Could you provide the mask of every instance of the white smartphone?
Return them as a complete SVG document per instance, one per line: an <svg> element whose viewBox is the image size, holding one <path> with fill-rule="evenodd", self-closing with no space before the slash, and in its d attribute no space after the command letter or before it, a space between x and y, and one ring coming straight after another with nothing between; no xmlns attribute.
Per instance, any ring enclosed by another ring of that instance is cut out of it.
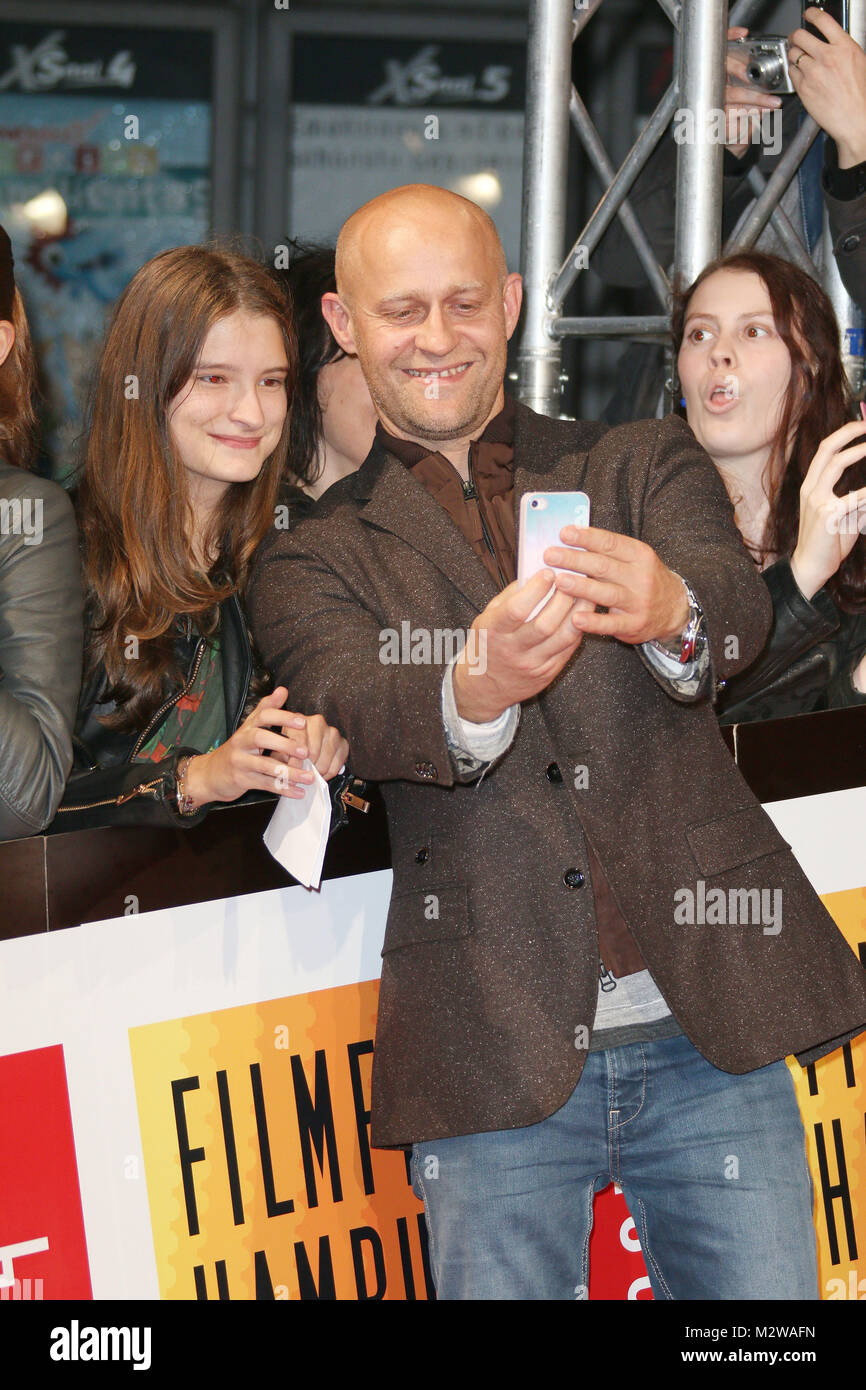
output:
<svg viewBox="0 0 866 1390"><path fill-rule="evenodd" d="M564 546L560 533L565 526L589 526L590 504L588 496L580 491L567 492L528 492L521 498L519 516L517 580L521 585L538 572L546 568L568 572L560 567L546 565L544 558L544 551L553 546ZM556 586L552 587L526 621L535 617L551 598Z"/></svg>

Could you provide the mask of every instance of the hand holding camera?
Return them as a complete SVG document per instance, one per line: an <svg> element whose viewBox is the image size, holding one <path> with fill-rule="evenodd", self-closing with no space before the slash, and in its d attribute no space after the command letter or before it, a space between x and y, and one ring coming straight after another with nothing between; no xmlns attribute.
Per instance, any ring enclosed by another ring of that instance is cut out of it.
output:
<svg viewBox="0 0 866 1390"><path fill-rule="evenodd" d="M784 39L747 40L748 30L743 27L733 27L728 30L728 41L726 61L726 84L724 98L727 131L726 146L735 157L741 157L749 147L749 142L738 140L748 119L760 120L763 110L779 108L781 103L777 90L754 83L749 76L749 70L756 60L756 52L766 58L765 48L767 44L785 44ZM780 89L789 92L792 87L788 86ZM783 69L787 71L786 60Z"/></svg>
<svg viewBox="0 0 866 1390"><path fill-rule="evenodd" d="M836 143L840 168L847 168L866 160L866 54L824 7L810 6L803 14L808 26L795 30L788 39L788 69L795 90L807 111Z"/></svg>
<svg viewBox="0 0 866 1390"><path fill-rule="evenodd" d="M780 105L779 96L796 92L807 111L837 144L840 168L847 168L866 160L866 55L849 34L849 0L827 0L804 9L803 24L787 38L770 35L749 37L747 28L729 28L726 67L725 111L728 117L728 148L739 158L749 146L741 141L744 115L759 117L761 108Z"/></svg>

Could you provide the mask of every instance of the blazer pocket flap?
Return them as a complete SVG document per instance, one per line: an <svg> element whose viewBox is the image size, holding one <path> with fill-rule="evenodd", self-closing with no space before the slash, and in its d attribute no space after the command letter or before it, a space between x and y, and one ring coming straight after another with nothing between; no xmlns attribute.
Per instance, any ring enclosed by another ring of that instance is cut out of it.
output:
<svg viewBox="0 0 866 1390"><path fill-rule="evenodd" d="M382 956L401 947L467 936L471 930L466 885L438 886L434 884L421 890L413 890L392 895Z"/></svg>
<svg viewBox="0 0 866 1390"><path fill-rule="evenodd" d="M688 842L700 870L707 875L713 875L765 856L791 848L762 808L754 806L688 829L687 835Z"/></svg>

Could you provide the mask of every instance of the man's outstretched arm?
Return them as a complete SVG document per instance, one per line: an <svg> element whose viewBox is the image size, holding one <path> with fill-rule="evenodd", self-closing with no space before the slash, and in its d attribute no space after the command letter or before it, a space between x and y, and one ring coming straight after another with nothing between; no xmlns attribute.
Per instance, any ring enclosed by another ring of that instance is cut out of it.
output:
<svg viewBox="0 0 866 1390"><path fill-rule="evenodd" d="M754 661L766 637L772 614L766 590L736 526L730 501L717 471L684 422L670 416L656 425L656 444L647 468L639 504L632 509L633 534L623 535L598 528L566 528L562 535L566 546L583 546L583 554L565 548L547 552L547 561L575 572L557 577L558 586L573 597L591 601L594 607L578 606L571 621L584 632L606 635L635 646L656 679L674 693L658 664L647 659L646 642L668 643L682 632L689 606L684 580L703 613L710 658L705 682L685 699L711 693L716 680L728 678ZM647 425L623 427L606 438L606 447L630 448L635 431Z"/></svg>

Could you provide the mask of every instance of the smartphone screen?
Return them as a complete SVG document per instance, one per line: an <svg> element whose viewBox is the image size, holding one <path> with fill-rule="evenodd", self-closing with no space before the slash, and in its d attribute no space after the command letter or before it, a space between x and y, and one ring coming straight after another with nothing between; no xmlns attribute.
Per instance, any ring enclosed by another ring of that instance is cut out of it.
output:
<svg viewBox="0 0 866 1390"><path fill-rule="evenodd" d="M812 6L825 12L847 31L849 30L849 0L811 0ZM813 25L804 21L803 26L806 31L825 42L829 42L824 35Z"/></svg>
<svg viewBox="0 0 866 1390"><path fill-rule="evenodd" d="M558 569L544 562L544 552L550 547L564 545L559 532L567 525L589 526L590 506L588 495L580 491L569 492L532 492L524 494L520 501L517 580L521 585L544 568ZM544 607L554 591L552 587L530 616L530 621Z"/></svg>

